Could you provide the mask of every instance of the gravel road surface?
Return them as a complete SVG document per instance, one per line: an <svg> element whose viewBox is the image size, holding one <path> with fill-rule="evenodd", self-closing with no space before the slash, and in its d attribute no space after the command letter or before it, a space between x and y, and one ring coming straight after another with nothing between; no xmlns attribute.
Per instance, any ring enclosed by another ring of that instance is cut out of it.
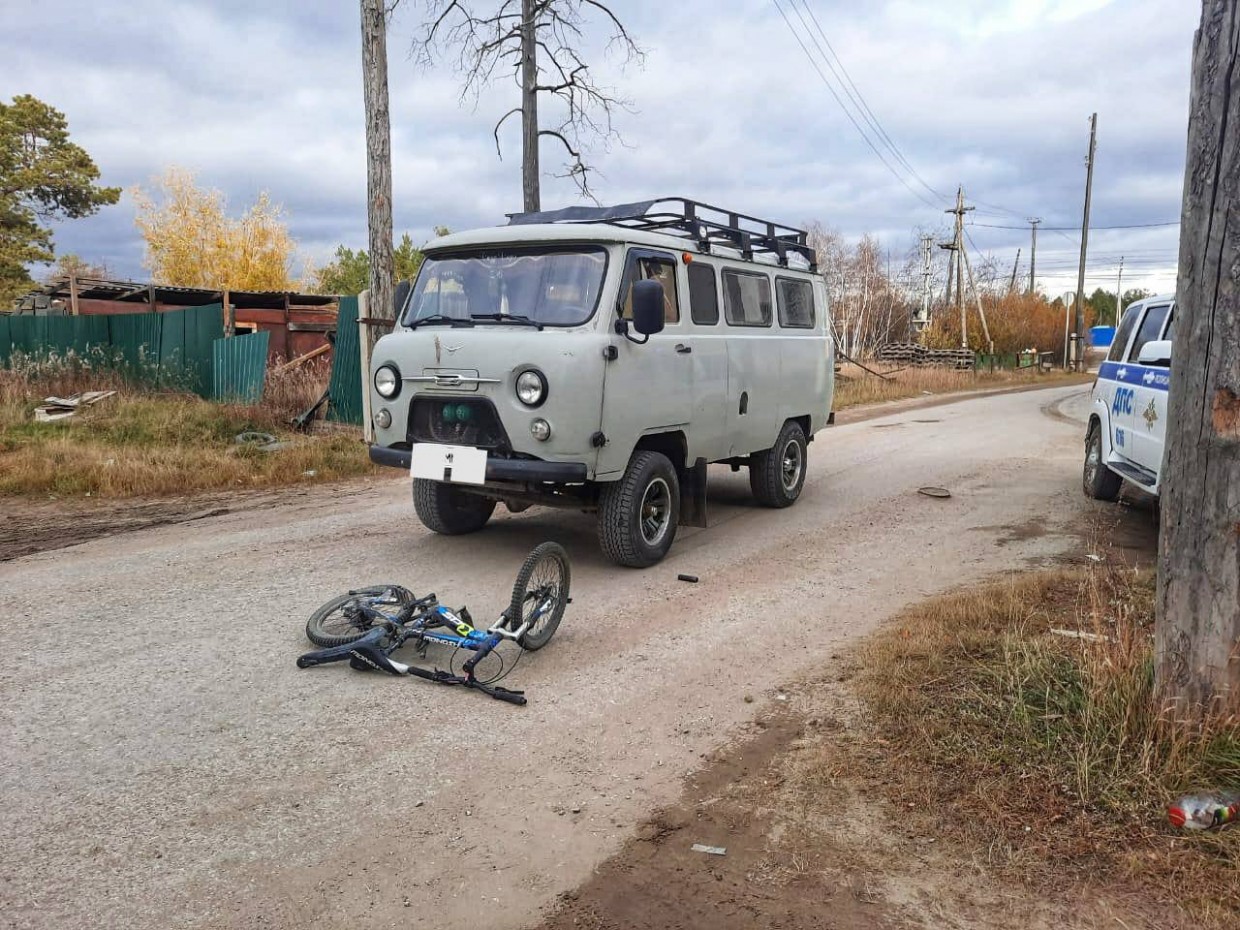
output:
<svg viewBox="0 0 1240 930"><path fill-rule="evenodd" d="M101 539L0 564L0 609L10 634L0 674L0 926L28 928L380 927L515 928L529 924L556 894L577 884L653 810L676 796L681 778L740 728L788 681L813 673L833 654L909 602L989 575L1055 559L1077 544L1086 388L1078 386L965 400L825 430L810 447L810 471L800 503L786 512L760 509L750 501L746 474L712 469L710 528L683 531L666 562L646 571L619 569L601 561L591 517L539 508L500 517L474 537L438 538L416 523L406 483L395 481L343 499L305 500ZM366 583L393 581L469 608L480 624L503 608L524 553L546 538L564 543L573 560L573 602L551 646L525 657L508 684L528 690L524 709L422 682L360 674L341 666L298 671L305 616L329 596ZM951 488L949 501L917 495L924 484ZM680 571L699 575L699 585L677 582Z"/></svg>

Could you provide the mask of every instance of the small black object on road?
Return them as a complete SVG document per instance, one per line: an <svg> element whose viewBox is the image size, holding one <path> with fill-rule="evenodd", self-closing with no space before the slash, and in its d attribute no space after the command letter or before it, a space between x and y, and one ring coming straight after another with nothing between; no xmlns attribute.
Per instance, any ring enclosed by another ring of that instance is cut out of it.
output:
<svg viewBox="0 0 1240 930"><path fill-rule="evenodd" d="M696 575L682 573L677 575L678 580L691 583L697 583L700 578Z"/></svg>

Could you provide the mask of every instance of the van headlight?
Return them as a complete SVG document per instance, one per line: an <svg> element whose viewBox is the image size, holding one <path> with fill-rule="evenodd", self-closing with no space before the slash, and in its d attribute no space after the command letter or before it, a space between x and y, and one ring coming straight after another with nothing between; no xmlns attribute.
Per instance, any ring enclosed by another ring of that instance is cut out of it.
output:
<svg viewBox="0 0 1240 930"><path fill-rule="evenodd" d="M538 407L545 401L547 394L547 384L546 379L541 372L535 369L527 369L519 374L516 380L515 390L520 401L528 407Z"/></svg>
<svg viewBox="0 0 1240 930"><path fill-rule="evenodd" d="M401 384L400 374L394 366L384 365L377 369L374 376L374 386L379 395L386 399L393 399L399 392Z"/></svg>

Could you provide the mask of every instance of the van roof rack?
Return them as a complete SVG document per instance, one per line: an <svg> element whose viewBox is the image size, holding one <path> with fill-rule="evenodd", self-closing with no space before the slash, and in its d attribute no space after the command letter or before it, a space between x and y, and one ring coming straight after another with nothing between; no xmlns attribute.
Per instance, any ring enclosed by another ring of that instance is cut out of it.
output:
<svg viewBox="0 0 1240 930"><path fill-rule="evenodd" d="M806 231L680 197L666 197L605 207L575 206L557 210L509 214L509 225L564 223L603 223L627 228L685 236L694 239L701 250L709 254L712 244L725 245L739 250L746 259L752 260L756 254L774 254L780 265L787 266L789 253L800 255L809 263L810 271L817 271L816 252L809 244Z"/></svg>

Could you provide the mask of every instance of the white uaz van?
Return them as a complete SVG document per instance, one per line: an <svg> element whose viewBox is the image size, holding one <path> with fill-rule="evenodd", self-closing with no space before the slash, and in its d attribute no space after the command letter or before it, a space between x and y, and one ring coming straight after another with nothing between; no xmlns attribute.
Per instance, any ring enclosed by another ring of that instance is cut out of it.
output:
<svg viewBox="0 0 1240 930"><path fill-rule="evenodd" d="M1092 498L1113 501L1118 498L1124 479L1151 494L1158 495L1165 443L1174 317L1174 296L1150 297L1130 305L1125 311L1106 360L1102 364L1092 392L1091 413L1087 430L1083 482L1085 494Z"/></svg>
<svg viewBox="0 0 1240 930"><path fill-rule="evenodd" d="M428 244L417 279L404 297L395 330L377 343L372 360L373 462L411 470L415 508L424 525L441 534L467 533L483 528L499 501L515 512L534 504L566 506L597 513L601 548L617 564L649 567L667 554L679 524L705 526L706 464L747 465L754 495L765 505L784 508L797 500L805 479L808 441L828 422L833 394L834 349L829 335L825 290L804 231L676 198L601 208L580 207L511 217L508 226L447 235Z"/></svg>

